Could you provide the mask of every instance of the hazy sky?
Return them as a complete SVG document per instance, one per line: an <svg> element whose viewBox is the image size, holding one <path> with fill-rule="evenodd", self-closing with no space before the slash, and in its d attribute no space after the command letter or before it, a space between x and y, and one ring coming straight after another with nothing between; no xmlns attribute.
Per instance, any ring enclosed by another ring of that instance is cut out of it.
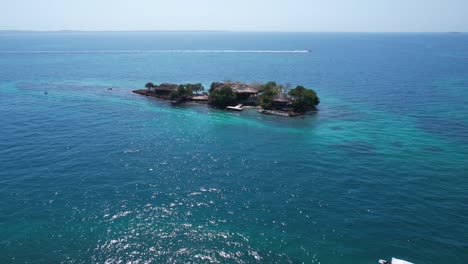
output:
<svg viewBox="0 0 468 264"><path fill-rule="evenodd" d="M468 0L0 0L0 29L7 30L156 30L226 30L249 31L390 31L468 31Z"/></svg>

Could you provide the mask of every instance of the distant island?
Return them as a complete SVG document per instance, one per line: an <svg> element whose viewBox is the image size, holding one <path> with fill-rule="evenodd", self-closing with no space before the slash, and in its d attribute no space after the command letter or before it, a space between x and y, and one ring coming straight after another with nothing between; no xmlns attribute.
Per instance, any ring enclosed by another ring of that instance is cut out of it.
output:
<svg viewBox="0 0 468 264"><path fill-rule="evenodd" d="M320 103L320 99L314 90L299 86L292 88L288 85L279 85L275 82L271 81L264 84L258 83L246 83L240 82L227 81L223 82L213 82L207 92L202 84L198 83L178 84L163 83L156 85L151 82L146 83L145 88L132 91L138 94L170 101L173 104L179 104L189 102L205 103L217 108L240 111L245 107L258 108L259 113L286 116L299 116L311 111L317 111L317 107Z"/></svg>

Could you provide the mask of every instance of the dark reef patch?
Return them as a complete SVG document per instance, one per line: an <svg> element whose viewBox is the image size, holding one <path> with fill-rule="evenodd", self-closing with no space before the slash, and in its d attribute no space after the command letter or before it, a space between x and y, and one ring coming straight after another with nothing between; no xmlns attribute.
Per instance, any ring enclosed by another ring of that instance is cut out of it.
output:
<svg viewBox="0 0 468 264"><path fill-rule="evenodd" d="M349 153L349 154L368 155L375 155L376 153L376 148L372 145L366 142L360 141L353 141L349 142L340 144L335 144L334 147Z"/></svg>

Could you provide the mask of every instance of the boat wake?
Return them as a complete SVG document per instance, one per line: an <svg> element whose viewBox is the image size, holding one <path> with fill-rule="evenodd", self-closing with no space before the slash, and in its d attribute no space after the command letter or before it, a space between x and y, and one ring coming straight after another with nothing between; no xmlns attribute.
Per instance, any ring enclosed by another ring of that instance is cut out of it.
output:
<svg viewBox="0 0 468 264"><path fill-rule="evenodd" d="M312 51L308 50L73 50L69 51L61 50L33 50L29 51L0 51L0 53L11 53L26 54L37 53L41 54L50 53L308 53Z"/></svg>

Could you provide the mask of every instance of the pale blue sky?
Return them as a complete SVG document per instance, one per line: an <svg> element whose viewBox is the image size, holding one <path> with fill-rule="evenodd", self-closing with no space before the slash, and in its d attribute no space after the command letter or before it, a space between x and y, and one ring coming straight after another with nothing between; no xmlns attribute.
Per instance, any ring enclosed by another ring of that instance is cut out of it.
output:
<svg viewBox="0 0 468 264"><path fill-rule="evenodd" d="M414 31L418 32L435 31L468 31L468 0L164 0L17 0L0 0L0 29L7 30L223 30L246 31L339 31L382 32L395 31L399 32Z"/></svg>

